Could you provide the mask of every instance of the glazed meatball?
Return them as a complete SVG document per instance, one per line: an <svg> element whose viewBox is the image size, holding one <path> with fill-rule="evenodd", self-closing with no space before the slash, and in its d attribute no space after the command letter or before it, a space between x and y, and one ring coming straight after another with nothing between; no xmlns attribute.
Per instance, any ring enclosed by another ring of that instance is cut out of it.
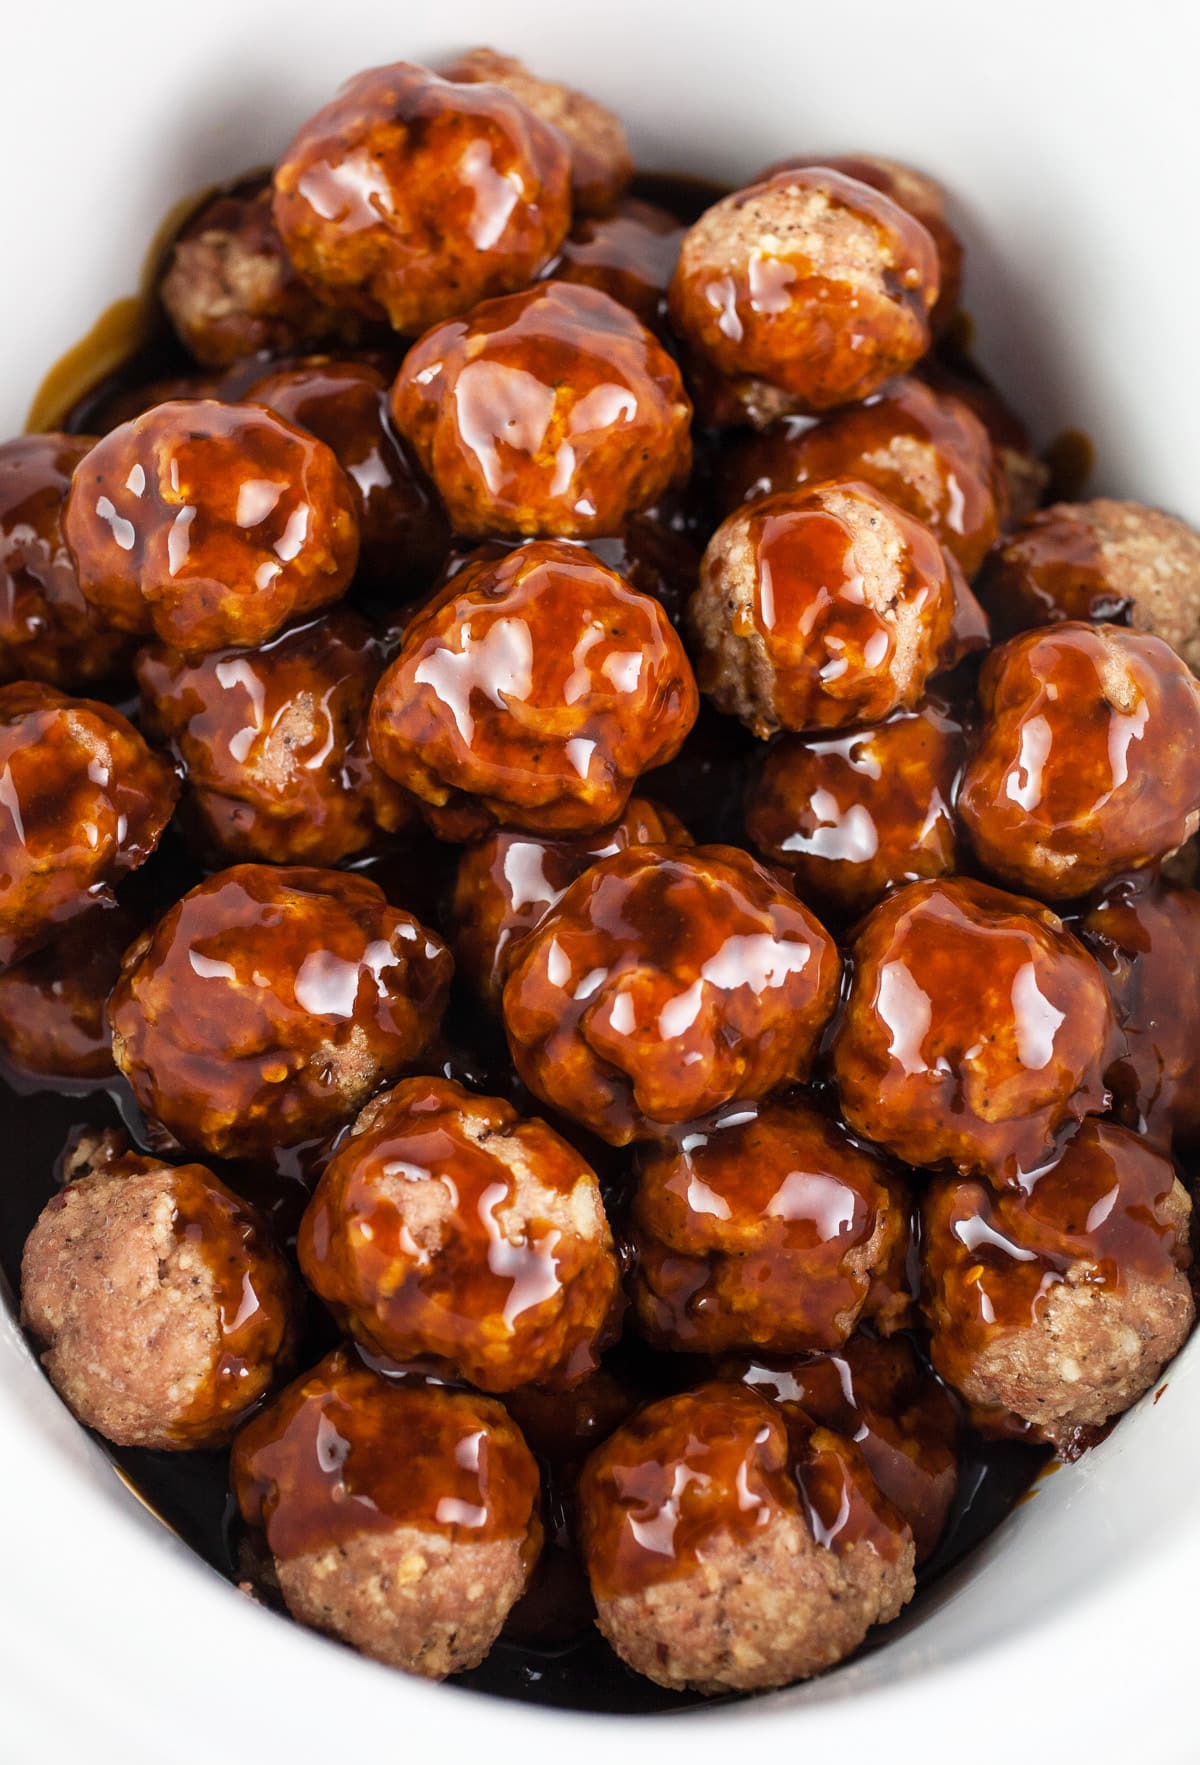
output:
<svg viewBox="0 0 1200 1765"><path fill-rule="evenodd" d="M674 360L628 309L595 288L551 279L433 327L408 352L392 391L392 415L441 495L455 532L467 536L552 536L582 538L618 532L627 516L655 502L668 487L685 479L691 464L690 405Z"/></svg>
<svg viewBox="0 0 1200 1765"><path fill-rule="evenodd" d="M812 1676L853 1652L873 1624L892 1620L914 1592L912 1531L878 1491L855 1444L796 1416L790 1429L775 1405L737 1384L713 1383L649 1406L616 1432L588 1461L581 1484L582 1542L602 1633L627 1665L666 1687L711 1693L760 1689Z"/></svg>
<svg viewBox="0 0 1200 1765"><path fill-rule="evenodd" d="M784 172L720 200L686 233L670 290L670 316L676 332L723 376L760 379L783 390L797 408L820 411L865 398L894 374L906 371L929 349L930 315L939 293L937 254L926 228L889 198L856 179L820 166Z"/></svg>
<svg viewBox="0 0 1200 1765"><path fill-rule="evenodd" d="M435 496L393 430L388 401L390 381L372 361L314 358L278 368L248 386L246 400L264 405L289 422L317 436L333 451L352 485L360 532L359 573L397 599L428 586L444 562L450 541L445 519Z"/></svg>
<svg viewBox="0 0 1200 1765"><path fill-rule="evenodd" d="M453 82L484 83L504 88L531 112L565 136L570 159L571 193L574 209L582 214L604 214L610 211L632 177L633 163L623 127L616 115L590 97L564 85L534 76L519 59L479 47L459 57L442 74Z"/></svg>
<svg viewBox="0 0 1200 1765"><path fill-rule="evenodd" d="M865 483L844 481L781 494L739 509L718 528L704 553L700 583L687 611L697 650L698 681L720 709L740 718L762 739L781 729L828 728L875 721L918 702L930 677L957 659L956 600L966 590L960 572L930 531Z"/></svg>
<svg viewBox="0 0 1200 1765"><path fill-rule="evenodd" d="M984 425L991 441L1004 493L1001 500L1002 528L1007 532L1027 521L1043 502L1052 478L1048 464L1036 453L1026 423L972 361L959 355L953 358L953 366L945 357L932 353L921 362L917 370L920 378L940 392L949 392L967 404Z"/></svg>
<svg viewBox="0 0 1200 1765"><path fill-rule="evenodd" d="M1103 1076L1122 1045L1100 967L1054 914L1039 904L962 877L911 884L888 897L865 918L852 945L853 980L833 1046L834 1072L844 1115L850 1126L911 1165L950 1164L962 1172L983 1172L1000 1181L1019 1182L1047 1161L1060 1131L1109 1105Z"/></svg>
<svg viewBox="0 0 1200 1765"><path fill-rule="evenodd" d="M1192 836L1200 825L1200 683L1162 639L1112 626L1071 622L1021 635L989 653L980 677L980 701L984 716L978 743L965 771L959 797L959 816L981 862L1000 879L1050 900L1072 899L1168 854Z"/></svg>
<svg viewBox="0 0 1200 1765"><path fill-rule="evenodd" d="M684 228L675 216L666 210L636 199L626 199L610 215L585 217L575 223L547 272L553 279L595 287L634 312L644 325L657 330L664 326L668 287L678 259Z"/></svg>
<svg viewBox="0 0 1200 1765"><path fill-rule="evenodd" d="M1042 510L1011 534L991 564L980 587L999 638L1066 620L1122 623L1165 640L1200 674L1200 535L1181 520L1138 503L1099 499L1081 504L1060 503Z"/></svg>
<svg viewBox="0 0 1200 1765"><path fill-rule="evenodd" d="M745 811L748 838L765 858L792 871L801 894L816 896L847 914L858 914L898 883L939 877L954 870L956 862L955 800L965 756L964 726L945 700L932 694L915 711L899 711L880 724L825 737L786 735L766 752L753 780Z"/></svg>
<svg viewBox="0 0 1200 1765"><path fill-rule="evenodd" d="M577 546L534 541L493 560L486 557L457 575L408 626L399 654L376 688L369 723L371 749L382 770L433 809L432 825L450 838L481 834L497 823L533 832L586 832L606 827L622 814L638 775L674 756L695 720L699 701L690 664L662 608Z"/></svg>
<svg viewBox="0 0 1200 1765"><path fill-rule="evenodd" d="M36 1076L83 1081L105 1078L114 1073L106 1004L119 975L122 956L141 928L138 916L119 904L96 908L69 923L50 943L0 973L0 1045L13 1065Z"/></svg>
<svg viewBox="0 0 1200 1765"><path fill-rule="evenodd" d="M290 1362L299 1298L286 1262L269 1241L260 1216L202 1165L172 1166L114 1149L97 1168L65 1185L46 1205L25 1244L21 1274L21 1320L34 1338L53 1386L80 1420L118 1445L180 1450L222 1445Z"/></svg>
<svg viewBox="0 0 1200 1765"><path fill-rule="evenodd" d="M365 878L331 871L243 865L216 874L192 890L128 950L109 1008L114 1057L143 1111L185 1144L221 1156L254 1158L324 1136L355 1113L375 1089L419 1055L438 1027L449 984L452 962L442 942Z"/></svg>
<svg viewBox="0 0 1200 1765"><path fill-rule="evenodd" d="M906 1254L908 1227L906 1201L882 1167L809 1104L798 1101L735 1104L671 1142L642 1149L630 1233L635 1254L632 1301L637 1328L656 1347L707 1354L750 1348L779 1354L833 1348L845 1342L867 1305L875 1270Z"/></svg>
<svg viewBox="0 0 1200 1765"><path fill-rule="evenodd" d="M453 84L415 65L400 63L363 72L345 84L335 99L302 126L275 169L273 214L295 269L328 301L375 318L386 317L396 331L411 336L486 299L524 287L561 244L570 222L570 169L567 143L562 135L500 86Z"/></svg>
<svg viewBox="0 0 1200 1765"><path fill-rule="evenodd" d="M986 1419L989 1410L1016 1415L1061 1450L1070 1450L1079 1431L1098 1427L1125 1410L1153 1384L1190 1332L1196 1314L1187 1274L1191 1202L1169 1159L1115 1123L1089 1121L1078 1131L1056 1163L1025 1190L996 1193L980 1180L937 1179L925 1198L923 1240L925 1294L935 1367Z"/></svg>
<svg viewBox="0 0 1200 1765"><path fill-rule="evenodd" d="M91 438L58 434L27 435L0 445L0 682L22 678L42 681L68 690L115 678L125 672L133 650L129 636L108 629L81 592L75 566L63 538L62 513L74 469L94 444Z"/></svg>
<svg viewBox="0 0 1200 1765"><path fill-rule="evenodd" d="M70 698L51 686L19 681L0 689L0 967L35 950L62 926L95 906L111 905L114 884L146 861L170 820L180 783L169 761L152 752L128 720L110 706L91 700Z"/></svg>
<svg viewBox="0 0 1200 1765"><path fill-rule="evenodd" d="M332 864L367 849L381 832L394 833L410 825L416 813L410 797L377 769L367 749L366 724L371 695L384 666L384 647L358 615L341 608L307 623L291 626L254 650L220 649L191 661L174 651L153 645L140 652L137 667L144 723L156 740L171 743L187 772L185 808L196 825L202 848L227 859L252 859L280 863Z"/></svg>
<svg viewBox="0 0 1200 1765"><path fill-rule="evenodd" d="M636 846L601 860L576 881L517 948L503 995L503 1014L515 1069L532 1092L616 1146L653 1132L657 1125L689 1121L734 1100L758 1098L788 1080L804 1078L836 1000L840 969L835 945L814 916L766 870L735 847Z"/></svg>
<svg viewBox="0 0 1200 1765"><path fill-rule="evenodd" d="M383 1663L436 1680L479 1664L526 1585L541 1544L537 1467L516 1426L497 1402L473 1393L414 1383L391 1383L339 1351L331 1354L239 1433L232 1458L232 1482L244 1519L265 1532L284 1599L296 1620L332 1635Z"/></svg>
<svg viewBox="0 0 1200 1765"><path fill-rule="evenodd" d="M500 1393L526 1383L571 1383L595 1368L609 1331L619 1287L617 1264L595 1174L575 1150L540 1119L523 1120L504 1100L477 1096L445 1078L412 1078L371 1102L325 1170L302 1224L297 1250L306 1279L344 1325L369 1348L399 1362L432 1356L481 1389Z"/></svg>
<svg viewBox="0 0 1200 1765"><path fill-rule="evenodd" d="M901 377L865 403L835 413L815 423L786 419L759 436L749 437L735 449L723 467L722 489L726 507L829 480L854 479L870 484L904 512L928 526L970 579L976 575L999 534L1004 494L990 438L982 422L963 400L948 392L938 392L914 377Z"/></svg>
<svg viewBox="0 0 1200 1765"><path fill-rule="evenodd" d="M191 656L228 645L250 646L268 639L291 618L316 611L341 597L354 573L359 539L351 485L329 447L259 406L186 400L159 405L109 433L79 462L64 512L64 531L85 597L113 627L159 640Z"/></svg>

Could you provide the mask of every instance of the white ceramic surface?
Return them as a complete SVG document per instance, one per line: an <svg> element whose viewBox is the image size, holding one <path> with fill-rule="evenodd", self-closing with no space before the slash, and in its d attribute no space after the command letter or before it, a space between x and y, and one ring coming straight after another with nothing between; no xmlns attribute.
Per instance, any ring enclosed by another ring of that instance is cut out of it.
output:
<svg viewBox="0 0 1200 1765"><path fill-rule="evenodd" d="M5 19L5 100L0 110L6 247L0 279L0 421L15 432L44 370L135 277L161 212L179 195L273 156L297 122L361 66L492 42L609 99L630 122L642 164L737 177L795 147L876 150L925 165L946 182L969 253L968 295L984 359L1042 434L1080 425L1098 441L1097 488L1152 499L1200 521L1195 289L1200 283L1200 231L1194 226L1196 9L1171 0L1138 4L860 0L852 6L768 0L747 4L443 0L436 9L358 0L310 8L273 0L197 0L174 8L132 0L51 6L26 0ZM1197 1760L1191 1600L1200 1578L1200 1516L1193 1469L1200 1451L1200 1352L1193 1346L1172 1369L1161 1403L1147 1402L1079 1466L1058 1472L885 1649L815 1684L727 1710L645 1719L562 1716L406 1680L311 1637L245 1601L148 1517L55 1400L6 1314L0 1319L0 1763L85 1760L95 1765L317 1765L435 1753L463 1764L666 1757L706 1764L750 1747L809 1758L834 1746L911 1761L996 1761L1084 1748L1092 1764L1138 1757L1163 1765Z"/></svg>

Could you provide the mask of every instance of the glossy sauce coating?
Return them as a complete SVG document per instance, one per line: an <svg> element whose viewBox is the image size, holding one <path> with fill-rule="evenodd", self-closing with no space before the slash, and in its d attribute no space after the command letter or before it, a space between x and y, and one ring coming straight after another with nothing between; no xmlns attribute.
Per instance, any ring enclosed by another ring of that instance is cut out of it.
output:
<svg viewBox="0 0 1200 1765"><path fill-rule="evenodd" d="M157 406L99 440L77 467L64 515L64 530L84 594L106 620L121 630L157 638L191 656L228 644L251 645L272 636L290 618L318 610L341 597L353 575L359 547L352 486L326 444L258 406L185 399Z"/></svg>
<svg viewBox="0 0 1200 1765"><path fill-rule="evenodd" d="M115 1072L106 1006L119 974L122 956L140 928L140 918L119 904L93 910L70 922L49 944L0 973L0 1047L17 1068L36 1075L72 1079L103 1078Z"/></svg>
<svg viewBox="0 0 1200 1765"><path fill-rule="evenodd" d="M657 1125L691 1120L732 1100L763 1095L786 1080L804 1078L836 998L840 966L833 942L812 914L743 851L718 845L681 851L670 847L638 846L600 861L573 884L517 949L502 998L505 1024L515 1068L533 1092L617 1146L654 1131Z"/></svg>
<svg viewBox="0 0 1200 1765"><path fill-rule="evenodd" d="M659 331L665 324L667 292L685 230L676 217L668 211L637 199L626 199L611 214L577 220L547 272L553 279L596 287L631 310L646 326Z"/></svg>

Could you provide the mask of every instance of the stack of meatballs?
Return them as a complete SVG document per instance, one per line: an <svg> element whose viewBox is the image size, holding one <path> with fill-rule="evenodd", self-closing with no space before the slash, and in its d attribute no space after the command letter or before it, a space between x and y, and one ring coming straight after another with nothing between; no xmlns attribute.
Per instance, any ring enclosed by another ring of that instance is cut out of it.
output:
<svg viewBox="0 0 1200 1765"><path fill-rule="evenodd" d="M483 49L436 73L403 63L362 73L301 128L272 173L207 200L174 239L159 290L182 352L170 377L124 383L86 406L94 432L26 435L0 451L0 1023L9 1064L81 1099L63 1181L25 1243L21 1315L64 1401L111 1442L175 1452L231 1445L232 1490L291 1613L387 1663L438 1678L479 1664L506 1624L554 1624L562 1576L622 1660L662 1686L713 1693L771 1687L823 1671L903 1609L947 1522L964 1431L1077 1452L1154 1384L1191 1329L1190 1198L1174 1161L1200 1138L1200 908L1188 852L1200 816L1200 538L1172 516L1127 502L1056 503L1020 423L961 353L961 251L932 180L886 159L796 156L690 216L635 195L622 126L603 106ZM89 1086L122 1096L130 1135L86 1131ZM286 1169L301 1218L253 1204Z"/></svg>

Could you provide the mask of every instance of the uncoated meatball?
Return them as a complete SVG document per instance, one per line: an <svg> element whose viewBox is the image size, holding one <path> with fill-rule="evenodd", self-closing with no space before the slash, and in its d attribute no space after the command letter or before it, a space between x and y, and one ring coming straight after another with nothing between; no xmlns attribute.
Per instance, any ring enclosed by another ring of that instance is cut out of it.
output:
<svg viewBox="0 0 1200 1765"><path fill-rule="evenodd" d="M191 891L129 949L110 1006L114 1056L145 1113L187 1144L219 1156L254 1157L324 1136L359 1109L374 1089L420 1053L436 1030L444 1007L452 964L443 943L365 878L338 872L243 865L213 875Z"/></svg>
<svg viewBox="0 0 1200 1765"><path fill-rule="evenodd" d="M1169 1159L1126 1130L1108 1122L1089 1121L1082 1126L1057 1162L1026 1190L995 1193L983 1182L938 1179L925 1196L923 1242L925 1293L934 1366L977 1409L976 1423L986 1423L988 1409L1020 1417L1061 1450L1070 1449L1079 1430L1098 1427L1127 1408L1150 1387L1189 1334L1196 1313L1187 1276L1191 1203Z"/></svg>
<svg viewBox="0 0 1200 1765"><path fill-rule="evenodd" d="M127 635L109 630L80 592L75 566L62 535L62 512L74 469L94 444L91 438L56 434L27 435L0 445L0 680L37 679L68 690L119 676L127 667L133 647Z"/></svg>
<svg viewBox="0 0 1200 1765"><path fill-rule="evenodd" d="M452 838L481 834L497 823L536 832L589 831L607 826L622 813L638 775L676 755L697 714L698 698L690 663L662 608L579 547L535 541L494 560L486 557L455 576L407 628L400 652L376 688L369 723L371 750L384 771L434 810L433 826Z"/></svg>
<svg viewBox="0 0 1200 1765"><path fill-rule="evenodd" d="M472 1393L416 1383L391 1383L337 1350L291 1387L239 1434L232 1457L232 1483L246 1523L264 1529L287 1607L298 1621L333 1635L376 1660L435 1680L479 1664L526 1585L541 1546L538 1469L516 1426L497 1402Z"/></svg>
<svg viewBox="0 0 1200 1765"><path fill-rule="evenodd" d="M935 242L923 226L888 197L853 178L820 166L785 172L720 200L686 233L670 291L670 314L675 331L723 375L761 379L785 391L798 406L817 412L863 398L922 357L930 345L929 315L940 292Z"/></svg>
<svg viewBox="0 0 1200 1765"><path fill-rule="evenodd" d="M171 743L188 772L185 807L197 825L202 847L228 859L253 859L281 863L333 864L366 848L383 832L394 833L411 824L416 813L410 797L376 768L367 747L366 724L371 695L384 666L384 646L357 615L341 607L308 623L291 626L255 649L222 649L190 661L175 651L152 645L140 653L136 667L144 722L155 739Z"/></svg>
<svg viewBox="0 0 1200 1765"><path fill-rule="evenodd" d="M783 1354L838 1347L847 1339L867 1305L875 1271L904 1256L908 1237L907 1202L881 1165L806 1102L732 1104L710 1121L697 1124L676 1142L641 1149L631 1223L635 1262L631 1294L636 1327L656 1347L706 1354L746 1348Z"/></svg>
<svg viewBox="0 0 1200 1765"><path fill-rule="evenodd" d="M855 1444L796 1415L790 1429L778 1408L739 1384L713 1383L647 1407L610 1437L587 1462L581 1484L582 1542L601 1631L626 1664L662 1685L708 1693L761 1689L812 1676L853 1652L873 1624L892 1620L914 1592L911 1530L878 1491Z"/></svg>
<svg viewBox="0 0 1200 1765"><path fill-rule="evenodd" d="M111 905L113 885L152 854L174 808L180 783L169 761L152 752L124 715L97 701L70 698L48 685L22 681L0 688L0 967L39 948L61 926L95 906Z"/></svg>
<svg viewBox="0 0 1200 1765"><path fill-rule="evenodd" d="M1075 898L1182 845L1200 827L1200 683L1162 639L1112 626L1071 622L1017 637L989 653L979 681L984 720L959 793L959 816L980 860L998 877L1046 899Z"/></svg>
<svg viewBox="0 0 1200 1765"><path fill-rule="evenodd" d="M500 86L453 84L415 65L398 63L363 72L345 84L335 99L302 126L275 169L273 216L294 266L323 298L373 317L386 316L395 330L411 336L482 301L529 283L562 241L570 222L570 166L565 138Z"/></svg>
<svg viewBox="0 0 1200 1765"><path fill-rule="evenodd" d="M323 608L342 596L354 572L359 542L351 485L326 444L258 406L185 399L155 407L106 435L77 466L64 514L64 530L85 596L116 628L157 638L191 656L230 644L249 646L266 640L291 618Z"/></svg>
<svg viewBox="0 0 1200 1765"><path fill-rule="evenodd" d="M1019 1182L1047 1161L1059 1131L1109 1105L1103 1075L1122 1047L1113 1009L1098 965L1055 915L1043 906L962 877L910 884L885 899L864 919L852 946L853 980L833 1046L834 1073L845 1119L855 1129L908 1163L984 1172L1001 1181Z"/></svg>
<svg viewBox="0 0 1200 1765"><path fill-rule="evenodd" d="M262 1218L201 1164L174 1167L126 1152L104 1159L98 1169L69 1183L46 1204L24 1247L21 1278L22 1322L34 1337L51 1381L78 1419L119 1445L181 1450L222 1445L290 1362L300 1298L286 1262L269 1241Z"/></svg>
<svg viewBox="0 0 1200 1765"><path fill-rule="evenodd" d="M720 709L739 717L761 738L783 729L827 728L874 721L918 702L929 677L957 659L956 598L967 591L960 572L930 531L868 485L851 480L785 493L743 507L721 524L705 551L698 588L687 613L698 652L698 681Z"/></svg>
<svg viewBox="0 0 1200 1765"><path fill-rule="evenodd" d="M898 711L883 723L825 737L786 735L767 750L751 784L746 809L746 834L763 857L792 871L801 894L813 894L849 914L858 914L898 883L938 877L954 870L956 861L955 799L965 757L964 726L945 700L932 694L915 711Z"/></svg>
<svg viewBox="0 0 1200 1765"><path fill-rule="evenodd" d="M594 1369L610 1331L620 1287L617 1264L595 1174L579 1154L541 1120L524 1120L503 1100L477 1096L445 1078L411 1078L371 1102L326 1168L302 1223L297 1250L307 1281L355 1337L397 1362L433 1356L481 1389L499 1393L529 1382L570 1384Z"/></svg>
<svg viewBox="0 0 1200 1765"><path fill-rule="evenodd" d="M392 391L393 418L435 484L457 533L467 536L553 536L581 538L618 532L627 516L655 502L669 486L686 478L691 464L690 405L674 360L628 309L595 288L548 280L433 327L407 353Z"/></svg>
<svg viewBox="0 0 1200 1765"><path fill-rule="evenodd" d="M648 327L660 331L666 318L667 293L685 230L675 215L664 209L636 199L626 199L610 215L587 217L575 223L547 272L553 279L595 287L630 309Z"/></svg>
<svg viewBox="0 0 1200 1765"><path fill-rule="evenodd" d="M122 956L140 929L141 920L122 905L98 907L69 922L53 941L0 973L0 1047L17 1068L39 1076L76 1080L104 1079L115 1072L106 1006L119 974Z"/></svg>
<svg viewBox="0 0 1200 1765"><path fill-rule="evenodd" d="M804 1078L836 1000L840 969L835 945L814 916L744 851L720 845L686 850L640 845L598 862L572 885L515 952L503 996L503 1014L514 1065L529 1089L612 1144L623 1145L660 1125L692 1120L734 1100L759 1097L788 1080Z"/></svg>

